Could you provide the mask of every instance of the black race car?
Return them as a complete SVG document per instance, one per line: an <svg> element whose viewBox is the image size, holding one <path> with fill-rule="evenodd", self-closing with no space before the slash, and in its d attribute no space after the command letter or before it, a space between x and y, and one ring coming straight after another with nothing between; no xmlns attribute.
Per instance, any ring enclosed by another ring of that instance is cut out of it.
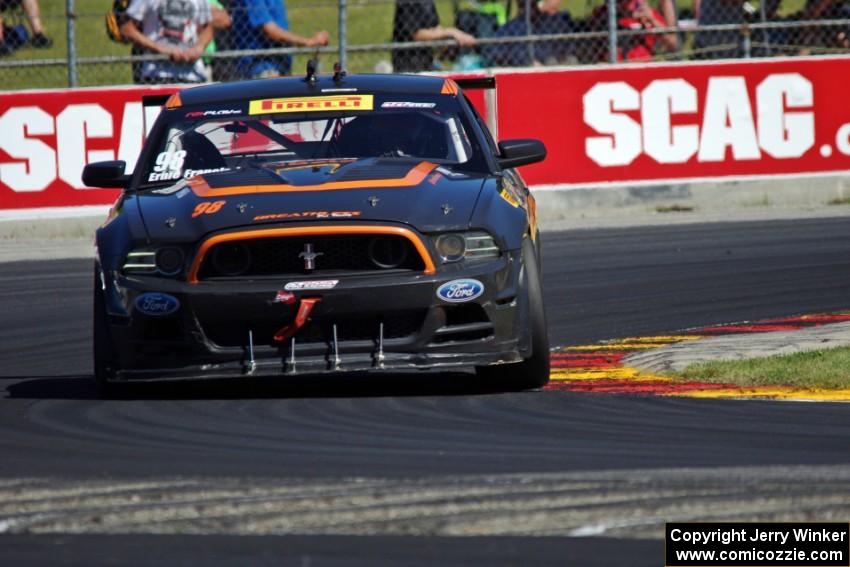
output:
<svg viewBox="0 0 850 567"><path fill-rule="evenodd" d="M462 90L464 83L437 77L376 75L322 76L307 76L203 86L179 91L168 98L148 137L132 176L125 175L123 161L93 163L84 168L83 179L88 186L124 188L106 223L97 231L94 303L94 360L96 381L105 392L121 382L167 379L307 374L344 371L473 368L483 377L517 389L540 387L549 379L548 339L541 293L539 244L534 200L514 167L543 160L547 151L539 140L495 141ZM468 87L492 87L492 80L475 80Z"/></svg>

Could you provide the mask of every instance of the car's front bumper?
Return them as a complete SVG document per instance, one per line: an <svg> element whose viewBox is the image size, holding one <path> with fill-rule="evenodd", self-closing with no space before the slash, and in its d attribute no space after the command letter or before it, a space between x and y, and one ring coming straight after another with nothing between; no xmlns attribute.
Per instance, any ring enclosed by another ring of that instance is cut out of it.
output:
<svg viewBox="0 0 850 567"><path fill-rule="evenodd" d="M194 284L151 276L123 276L112 273L107 286L107 308L115 358L114 381L300 374L367 370L438 369L518 362L529 353L525 306L518 289L521 260L519 252L509 252L492 261L444 266L432 275L411 273L330 278L305 277L300 279L339 279L333 290L294 291L296 302L288 305L275 300L288 280L272 279L202 281ZM439 286L454 279L475 278L485 286L482 295L468 302L450 304L436 296ZM180 308L170 316L148 316L134 308L137 296L150 292L169 294L179 300ZM275 331L293 322L298 302L302 297L319 297L308 326L280 344L271 339Z"/></svg>

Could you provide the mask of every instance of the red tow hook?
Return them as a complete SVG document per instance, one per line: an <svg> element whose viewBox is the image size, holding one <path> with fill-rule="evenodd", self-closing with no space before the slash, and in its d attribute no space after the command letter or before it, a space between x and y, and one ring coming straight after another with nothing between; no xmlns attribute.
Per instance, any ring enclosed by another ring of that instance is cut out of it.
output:
<svg viewBox="0 0 850 567"><path fill-rule="evenodd" d="M315 305L321 301L320 297L301 298L295 319L292 323L283 327L274 334L273 338L275 342L283 342L292 337L305 325Z"/></svg>

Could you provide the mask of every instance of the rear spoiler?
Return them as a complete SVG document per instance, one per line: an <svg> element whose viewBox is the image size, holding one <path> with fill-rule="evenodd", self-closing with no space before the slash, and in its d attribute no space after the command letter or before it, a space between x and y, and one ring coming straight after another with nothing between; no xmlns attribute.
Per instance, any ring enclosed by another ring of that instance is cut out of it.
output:
<svg viewBox="0 0 850 567"><path fill-rule="evenodd" d="M496 88L496 82L495 77L476 77L474 78L464 78L454 79L457 85L463 90L494 89Z"/></svg>
<svg viewBox="0 0 850 567"><path fill-rule="evenodd" d="M147 95L142 96L142 101L143 107L160 107L164 105L172 95L174 93L169 93L165 94L161 94Z"/></svg>
<svg viewBox="0 0 850 567"><path fill-rule="evenodd" d="M143 123L143 130L146 138L154 120L162 108L168 101L174 93L159 94L143 95L142 100L143 111L142 115Z"/></svg>

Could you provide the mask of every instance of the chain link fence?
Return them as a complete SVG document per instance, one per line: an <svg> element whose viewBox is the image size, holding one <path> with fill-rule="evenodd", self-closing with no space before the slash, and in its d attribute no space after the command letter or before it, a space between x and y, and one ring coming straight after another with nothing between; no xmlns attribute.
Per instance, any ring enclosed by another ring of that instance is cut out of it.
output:
<svg viewBox="0 0 850 567"><path fill-rule="evenodd" d="M122 0L0 0L4 34L0 43L0 84L4 90L240 79L302 72L308 59L317 57L325 73L339 60L350 72L470 71L487 67L569 65L658 60L689 60L847 53L850 46L850 4L835 0L487 0L130 0L126 15L118 11L117 26L130 41L116 42L108 36L105 15ZM192 49L205 41L204 28L207 23L212 30L212 44L202 53Z"/></svg>

